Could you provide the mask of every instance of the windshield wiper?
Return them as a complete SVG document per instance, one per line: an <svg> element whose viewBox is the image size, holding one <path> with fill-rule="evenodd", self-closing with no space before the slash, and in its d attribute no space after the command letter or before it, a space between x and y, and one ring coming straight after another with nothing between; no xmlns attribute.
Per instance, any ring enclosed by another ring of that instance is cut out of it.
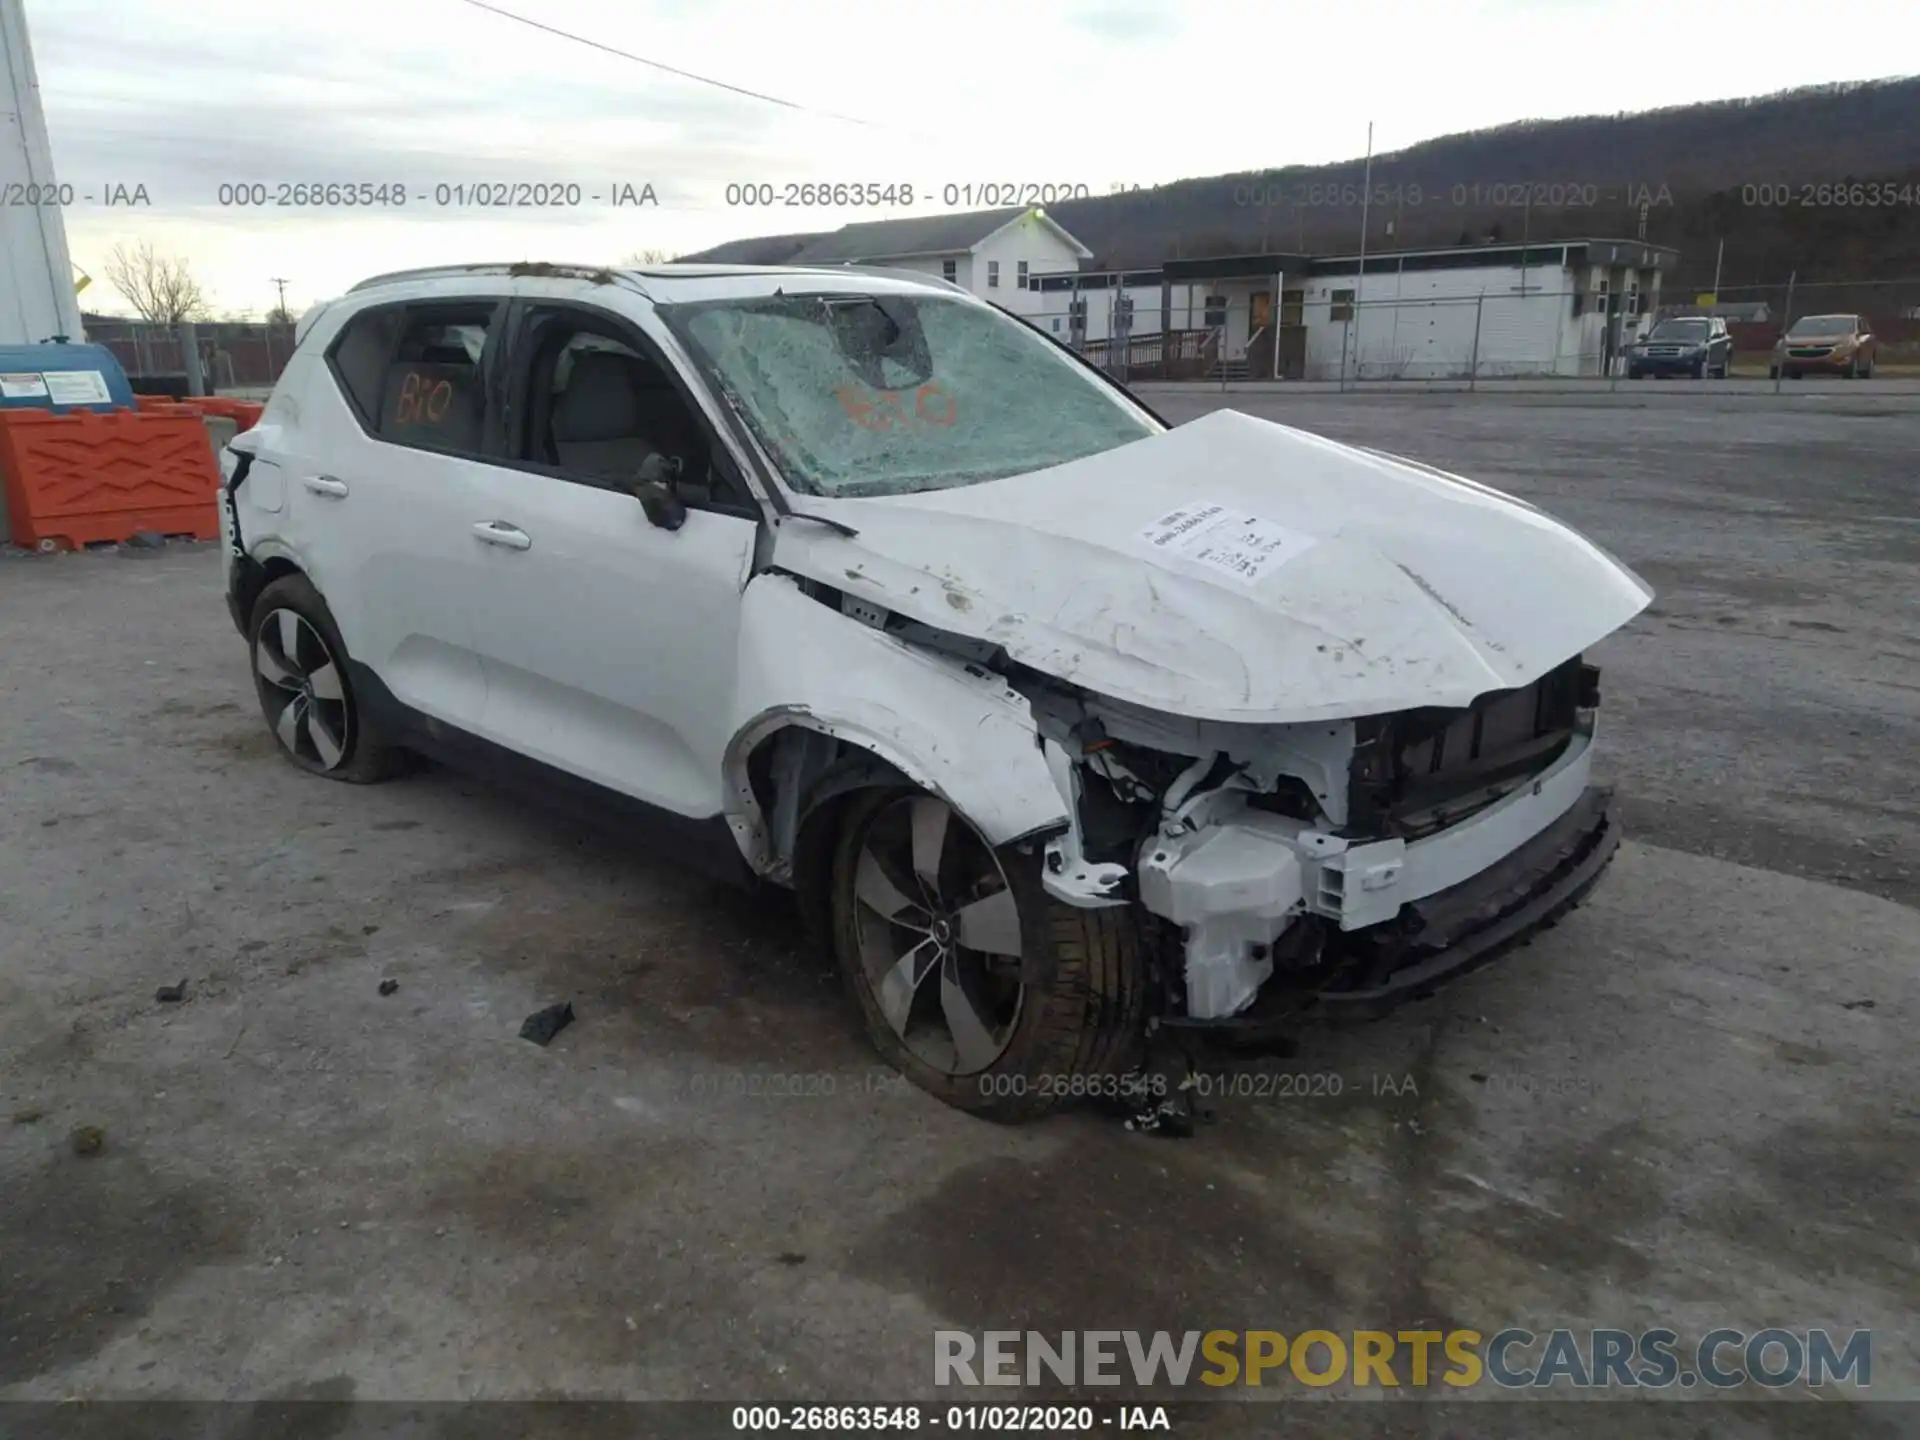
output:
<svg viewBox="0 0 1920 1440"><path fill-rule="evenodd" d="M787 508L782 518L805 520L824 525L850 537L856 537L860 533L856 528L841 521L824 516L795 510Z"/></svg>

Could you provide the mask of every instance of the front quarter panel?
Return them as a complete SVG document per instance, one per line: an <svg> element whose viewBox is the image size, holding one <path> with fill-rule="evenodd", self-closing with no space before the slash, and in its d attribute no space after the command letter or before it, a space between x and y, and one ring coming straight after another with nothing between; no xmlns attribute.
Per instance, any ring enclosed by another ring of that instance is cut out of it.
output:
<svg viewBox="0 0 1920 1440"><path fill-rule="evenodd" d="M1028 702L989 672L908 644L808 597L791 577L767 572L752 580L744 593L735 702L724 761L728 820L750 863L765 869L768 856L766 826L747 776L747 759L761 741L787 724L812 729L868 750L959 809L995 845L1067 824L1068 809L1045 760Z"/></svg>

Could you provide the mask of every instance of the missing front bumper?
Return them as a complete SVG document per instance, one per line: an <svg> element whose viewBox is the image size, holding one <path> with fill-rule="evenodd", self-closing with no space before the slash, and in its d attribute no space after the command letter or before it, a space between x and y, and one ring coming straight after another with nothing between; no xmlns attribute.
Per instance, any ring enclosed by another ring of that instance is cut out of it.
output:
<svg viewBox="0 0 1920 1440"><path fill-rule="evenodd" d="M1371 937L1364 931L1348 936L1356 962L1333 988L1320 990L1313 996L1315 1008L1332 1018L1371 1019L1402 1003L1432 994L1438 987L1487 964L1556 922L1590 893L1618 849L1621 834L1610 787L1589 787L1567 813L1519 850L1469 880L1410 904L1390 936Z"/></svg>

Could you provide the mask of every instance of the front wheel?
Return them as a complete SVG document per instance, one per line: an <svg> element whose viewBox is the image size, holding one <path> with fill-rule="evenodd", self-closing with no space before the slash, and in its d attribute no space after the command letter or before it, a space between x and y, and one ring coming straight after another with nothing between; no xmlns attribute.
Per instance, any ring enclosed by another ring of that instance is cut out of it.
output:
<svg viewBox="0 0 1920 1440"><path fill-rule="evenodd" d="M1118 1076L1133 1059L1143 1030L1145 979L1138 938L1126 908L1079 909L1054 900L1040 882L1040 854L991 844L949 803L922 790L899 786L864 792L850 802L838 835L830 880L835 955L876 1050L915 1084L954 1107L1007 1122L1033 1118L1071 1098L1118 1093Z"/></svg>

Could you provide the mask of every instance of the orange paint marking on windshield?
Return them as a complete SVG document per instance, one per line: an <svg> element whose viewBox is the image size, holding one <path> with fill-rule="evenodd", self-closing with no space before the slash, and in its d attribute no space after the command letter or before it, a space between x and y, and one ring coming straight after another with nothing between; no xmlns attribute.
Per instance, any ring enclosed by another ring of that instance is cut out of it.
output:
<svg viewBox="0 0 1920 1440"><path fill-rule="evenodd" d="M940 386L932 384L923 385L915 392L912 415L907 412L903 391L877 391L862 385L848 384L836 388L835 395L850 420L864 428L877 431L912 430L923 424L946 429L957 420L957 403Z"/></svg>

